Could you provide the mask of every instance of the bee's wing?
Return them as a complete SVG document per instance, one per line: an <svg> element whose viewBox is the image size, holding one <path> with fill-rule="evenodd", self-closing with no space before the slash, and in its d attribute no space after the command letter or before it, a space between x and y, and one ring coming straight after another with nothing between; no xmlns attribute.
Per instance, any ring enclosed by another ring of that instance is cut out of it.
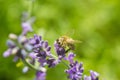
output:
<svg viewBox="0 0 120 80"><path fill-rule="evenodd" d="M74 40L74 43L82 43L82 41L76 40Z"/></svg>

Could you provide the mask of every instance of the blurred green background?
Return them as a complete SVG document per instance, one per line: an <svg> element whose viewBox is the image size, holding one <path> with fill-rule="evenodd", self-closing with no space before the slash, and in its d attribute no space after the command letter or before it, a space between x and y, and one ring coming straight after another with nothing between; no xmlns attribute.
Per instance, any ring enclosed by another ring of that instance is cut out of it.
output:
<svg viewBox="0 0 120 80"><path fill-rule="evenodd" d="M74 39L82 41L82 43L80 44L76 44L76 48L74 52L76 55L77 53L76 59L84 63L85 72L88 76L89 74L89 70L92 70L91 69L100 73L100 80L119 80L120 78L120 0L37 0L33 3L32 10L32 16L36 16L36 20L33 26L34 32L38 34L43 36L44 40L48 40L50 45L53 46L54 40L55 40L62 35L67 35L73 38ZM8 38L9 33L21 34L20 33L22 29L21 26L21 15L24 11L28 11L30 4L29 6L30 1L28 0L0 0L0 53L0 80L33 80L35 76L35 72L33 71L32 70L25 74L22 73L22 67L17 68L15 63L11 61L13 57L3 58L3 52L7 49L6 42ZM67 68L62 64L60 64L54 68L49 69L47 73L47 80L67 80L66 75L63 71Z"/></svg>

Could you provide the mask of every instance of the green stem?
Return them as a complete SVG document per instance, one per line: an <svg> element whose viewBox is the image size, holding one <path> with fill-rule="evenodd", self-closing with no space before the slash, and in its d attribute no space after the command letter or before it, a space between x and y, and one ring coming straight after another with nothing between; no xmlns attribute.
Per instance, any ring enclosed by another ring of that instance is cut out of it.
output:
<svg viewBox="0 0 120 80"><path fill-rule="evenodd" d="M33 4L33 0L29 0L29 4L28 13L28 20L30 18L32 14Z"/></svg>
<svg viewBox="0 0 120 80"><path fill-rule="evenodd" d="M54 59L58 59L58 57L52 54L51 53L51 57L56 58Z"/></svg>
<svg viewBox="0 0 120 80"><path fill-rule="evenodd" d="M22 58L22 62L30 68L36 71L39 71L46 72L46 69L43 67L36 67L28 62L27 61L26 59Z"/></svg>
<svg viewBox="0 0 120 80"><path fill-rule="evenodd" d="M26 59L22 58L22 62L30 68L36 71L37 71L39 70L32 65L33 64L28 63Z"/></svg>
<svg viewBox="0 0 120 80"><path fill-rule="evenodd" d="M70 68L71 67L62 60L61 61L66 67Z"/></svg>

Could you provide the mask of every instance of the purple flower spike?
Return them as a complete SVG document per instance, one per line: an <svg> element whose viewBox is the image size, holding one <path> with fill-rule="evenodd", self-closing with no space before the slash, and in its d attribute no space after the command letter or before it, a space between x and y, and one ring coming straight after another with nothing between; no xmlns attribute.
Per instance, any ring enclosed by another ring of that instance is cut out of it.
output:
<svg viewBox="0 0 120 80"><path fill-rule="evenodd" d="M39 44L41 42L42 38L42 37L35 34L34 36L34 40L37 42L34 44Z"/></svg>
<svg viewBox="0 0 120 80"><path fill-rule="evenodd" d="M28 13L23 13L22 24L23 32L22 30L22 35L26 35L28 32L32 32L33 31L32 26L32 25L35 20L35 19L36 18L32 17L28 20L27 21L28 17Z"/></svg>
<svg viewBox="0 0 120 80"><path fill-rule="evenodd" d="M91 80L98 80L99 74L98 73L91 70L90 72L91 76Z"/></svg>
<svg viewBox="0 0 120 80"><path fill-rule="evenodd" d="M99 80L98 76L99 78L99 74L98 73L91 70L90 72L90 76L86 76L85 74L84 79L85 80Z"/></svg>
<svg viewBox="0 0 120 80"><path fill-rule="evenodd" d="M41 71L37 71L36 75L36 79L34 80L46 80L46 73Z"/></svg>
<svg viewBox="0 0 120 80"><path fill-rule="evenodd" d="M35 52L31 52L30 54L29 52L29 56L33 59L35 59L37 56L33 53Z"/></svg>
<svg viewBox="0 0 120 80"><path fill-rule="evenodd" d="M51 47L49 45L46 49L46 51L50 51L51 49Z"/></svg>
<svg viewBox="0 0 120 80"><path fill-rule="evenodd" d="M48 46L48 42L44 42L43 45L44 48L47 48Z"/></svg>
<svg viewBox="0 0 120 80"><path fill-rule="evenodd" d="M65 57L65 49L62 47L55 41L55 42L54 46L59 59L61 60L61 59Z"/></svg>
<svg viewBox="0 0 120 80"><path fill-rule="evenodd" d="M47 61L48 67L52 67L56 66L59 62L59 60L55 60L54 58L49 58Z"/></svg>
<svg viewBox="0 0 120 80"><path fill-rule="evenodd" d="M31 45L32 43L33 47L33 51L39 55L44 55L42 54L46 55L48 51L49 52L51 48L52 47L48 46L48 42L44 41L42 41L42 37L35 34L33 39L32 37L29 41Z"/></svg>
<svg viewBox="0 0 120 80"><path fill-rule="evenodd" d="M73 59L75 56L75 54L71 52L68 54L68 58L65 59L67 60L71 63L69 64L72 64L74 63Z"/></svg>
<svg viewBox="0 0 120 80"><path fill-rule="evenodd" d="M82 79L83 70L83 66L82 63L78 64L78 62L75 62L71 67L70 65L70 69L66 70L67 75L68 73L68 78L71 80L78 80Z"/></svg>
<svg viewBox="0 0 120 80"><path fill-rule="evenodd" d="M34 37L35 38L30 38L29 41L30 44L33 45L33 51L32 49L33 52L30 56L34 58L34 55L33 54L37 55L36 56L35 58L38 58L38 62L40 63L40 66L44 66L48 64L49 68L50 67L56 64L57 63L53 60L52 60L48 58L52 58L52 55L50 51L51 51L51 47L49 46L47 41L43 41L41 36L39 36L35 34Z"/></svg>
<svg viewBox="0 0 120 80"><path fill-rule="evenodd" d="M91 80L91 77L90 76L86 76L85 74L84 79L85 80Z"/></svg>
<svg viewBox="0 0 120 80"><path fill-rule="evenodd" d="M22 25L23 30L22 35L26 35L28 31L29 32L32 32L32 30L33 32L32 27L30 22L23 22Z"/></svg>
<svg viewBox="0 0 120 80"><path fill-rule="evenodd" d="M40 63L40 66L45 67L43 66L47 65L47 60L43 58L39 58L38 62Z"/></svg>

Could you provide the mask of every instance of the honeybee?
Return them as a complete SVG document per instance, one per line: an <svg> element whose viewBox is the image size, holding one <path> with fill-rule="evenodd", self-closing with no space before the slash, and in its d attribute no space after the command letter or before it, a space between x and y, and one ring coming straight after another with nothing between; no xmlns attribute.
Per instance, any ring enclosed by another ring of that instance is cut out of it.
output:
<svg viewBox="0 0 120 80"><path fill-rule="evenodd" d="M62 36L56 40L59 45L67 50L67 52L70 50L74 50L75 46L73 45L76 43L80 43L82 41L75 40L69 37L64 35L65 36Z"/></svg>

